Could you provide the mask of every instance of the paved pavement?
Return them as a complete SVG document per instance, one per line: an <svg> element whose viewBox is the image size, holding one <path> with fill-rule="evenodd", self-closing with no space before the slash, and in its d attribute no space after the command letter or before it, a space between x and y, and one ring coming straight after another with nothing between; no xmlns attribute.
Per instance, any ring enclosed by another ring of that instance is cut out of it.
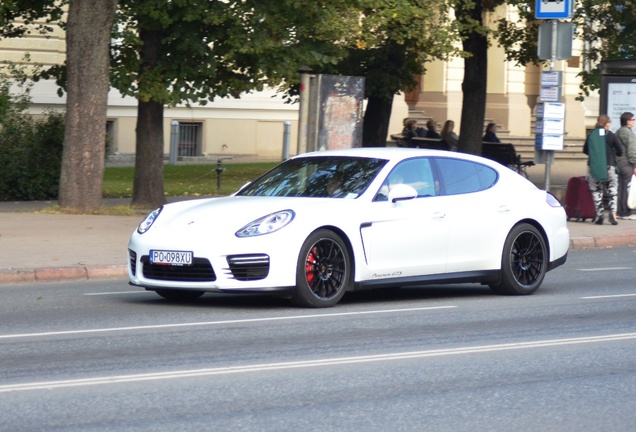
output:
<svg viewBox="0 0 636 432"><path fill-rule="evenodd" d="M0 202L0 283L14 283L84 279L127 278L126 262L127 256L127 244L130 236L144 216L119 216L46 214L37 211L57 203L50 202ZM636 220L620 220L618 225L612 227L606 219L605 225L595 225L589 219L585 222L570 221L571 249L594 248L607 248L617 246L636 246ZM576 173L564 171L553 177L550 188L558 195L563 195L567 178L572 175L581 175L578 167ZM536 171L531 174L531 180L540 186L545 180L544 171Z"/></svg>

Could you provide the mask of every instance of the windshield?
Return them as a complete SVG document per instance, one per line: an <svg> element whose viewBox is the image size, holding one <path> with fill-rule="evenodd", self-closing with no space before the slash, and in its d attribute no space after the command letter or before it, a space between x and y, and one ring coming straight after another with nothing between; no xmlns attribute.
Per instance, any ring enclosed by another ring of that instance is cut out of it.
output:
<svg viewBox="0 0 636 432"><path fill-rule="evenodd" d="M311 157L291 159L277 166L238 192L236 196L322 197L345 198L356 198L363 193L387 161L383 159L352 157Z"/></svg>

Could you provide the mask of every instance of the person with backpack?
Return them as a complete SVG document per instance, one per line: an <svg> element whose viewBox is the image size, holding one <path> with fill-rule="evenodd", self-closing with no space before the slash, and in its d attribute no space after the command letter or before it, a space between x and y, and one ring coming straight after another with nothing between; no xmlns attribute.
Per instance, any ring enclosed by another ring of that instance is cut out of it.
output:
<svg viewBox="0 0 636 432"><path fill-rule="evenodd" d="M602 225L604 220L604 194L608 197L610 209L609 214L609 220L612 225L617 225L617 187L616 156L622 156L622 149L617 137L610 131L611 119L606 115L600 115L593 131L589 134L582 150L588 157L588 183L593 196L596 211L595 224Z"/></svg>

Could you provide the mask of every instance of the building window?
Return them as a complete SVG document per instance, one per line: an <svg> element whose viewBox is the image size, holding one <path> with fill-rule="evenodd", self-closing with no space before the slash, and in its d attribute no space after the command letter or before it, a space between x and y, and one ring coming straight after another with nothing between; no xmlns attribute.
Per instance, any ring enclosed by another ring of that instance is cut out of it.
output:
<svg viewBox="0 0 636 432"><path fill-rule="evenodd" d="M107 120L106 125L106 140L105 155L107 156L116 153L117 149L115 143L115 120Z"/></svg>
<svg viewBox="0 0 636 432"><path fill-rule="evenodd" d="M201 137L201 129L202 131L201 123L179 123L179 138L178 155L181 157L186 157L199 156L202 154Z"/></svg>

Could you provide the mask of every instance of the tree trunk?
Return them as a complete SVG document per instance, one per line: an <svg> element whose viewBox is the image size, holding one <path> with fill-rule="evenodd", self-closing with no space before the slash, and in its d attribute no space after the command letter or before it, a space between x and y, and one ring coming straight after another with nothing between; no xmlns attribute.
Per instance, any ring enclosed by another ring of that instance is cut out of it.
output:
<svg viewBox="0 0 636 432"><path fill-rule="evenodd" d="M101 207L106 136L107 102L109 87L109 51L111 35L117 0L70 0L69 5L66 35L67 94L64 143L60 178L59 203L62 208L70 208L82 211L97 211Z"/></svg>
<svg viewBox="0 0 636 432"><path fill-rule="evenodd" d="M364 117L363 134L363 147L386 147L390 119L392 108L393 99L388 100L384 98L369 96Z"/></svg>
<svg viewBox="0 0 636 432"><path fill-rule="evenodd" d="M163 117L164 109L163 104L144 97L144 77L148 71L151 75L160 56L162 35L159 31L140 30L140 37L143 44L141 53L143 60L142 69L140 73L140 95L138 99L138 113L136 131L136 142L135 173L134 177L132 207L155 208L165 203L163 176L163 150L164 144Z"/></svg>
<svg viewBox="0 0 636 432"><path fill-rule="evenodd" d="M471 31L464 36L463 49L471 55L464 60L464 77L462 85L463 99L462 106L459 151L480 155L482 150L482 142L487 93L488 41L486 36L475 31ZM477 21L481 26L483 22L482 16L483 10L481 1L477 0L471 9L456 8L456 17L460 22L465 23L469 20Z"/></svg>
<svg viewBox="0 0 636 432"><path fill-rule="evenodd" d="M136 152L132 207L155 208L160 206L166 202L164 194L163 175L163 113L164 109L163 104L156 102L145 102L138 100L138 114L136 132Z"/></svg>

